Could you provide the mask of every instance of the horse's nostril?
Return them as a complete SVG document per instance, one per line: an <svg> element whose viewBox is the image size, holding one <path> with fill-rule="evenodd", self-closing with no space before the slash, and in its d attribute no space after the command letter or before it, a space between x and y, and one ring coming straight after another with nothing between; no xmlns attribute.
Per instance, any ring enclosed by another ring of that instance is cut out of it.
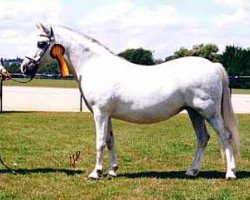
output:
<svg viewBox="0 0 250 200"><path fill-rule="evenodd" d="M37 70L36 69L36 65L33 63L25 63L27 64L23 64L21 67L21 70L23 74L30 76L35 76Z"/></svg>
<svg viewBox="0 0 250 200"><path fill-rule="evenodd" d="M23 66L22 69L23 72L26 72L27 70L27 66Z"/></svg>
<svg viewBox="0 0 250 200"><path fill-rule="evenodd" d="M21 72L24 73L25 73L27 69L25 68L27 68L26 65L22 65L20 68Z"/></svg>

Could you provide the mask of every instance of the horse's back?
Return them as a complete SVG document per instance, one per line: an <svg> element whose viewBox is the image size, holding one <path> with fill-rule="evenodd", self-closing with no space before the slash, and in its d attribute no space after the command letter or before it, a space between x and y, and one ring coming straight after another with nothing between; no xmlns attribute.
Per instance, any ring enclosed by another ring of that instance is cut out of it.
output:
<svg viewBox="0 0 250 200"><path fill-rule="evenodd" d="M134 90L138 94L142 93L139 91L155 91L160 90L169 93L170 91L175 92L178 90L185 90L190 87L198 87L207 86L207 84L212 85L212 82L220 80L219 66L222 66L217 63L213 63L206 59L198 57L184 57L153 66L145 66L135 65L131 64L127 66L125 64L121 69L117 68L117 81L124 85L124 87L129 87L132 91ZM126 89L129 90L129 88Z"/></svg>
<svg viewBox="0 0 250 200"><path fill-rule="evenodd" d="M217 69L218 67L217 63L213 63L210 61L204 58L199 57L195 57L189 56L191 57L185 57L176 59L162 63L157 65L149 66L145 66L133 64L126 61L121 64L122 63L118 64L116 64L115 68L117 68L119 72L124 70L124 75L128 74L132 77L136 76L138 78L145 76L146 80L143 81L145 81L157 78L163 78L167 81L168 80L172 81L171 78L181 78L185 77L186 80L190 77L199 77L201 76L213 74L214 72L217 73ZM120 68L119 69L119 65L122 67Z"/></svg>

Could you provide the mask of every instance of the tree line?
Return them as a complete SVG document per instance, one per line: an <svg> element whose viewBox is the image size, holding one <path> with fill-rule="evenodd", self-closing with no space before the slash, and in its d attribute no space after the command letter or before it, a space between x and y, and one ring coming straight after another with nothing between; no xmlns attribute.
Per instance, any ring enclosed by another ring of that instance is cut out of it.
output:
<svg viewBox="0 0 250 200"><path fill-rule="evenodd" d="M128 60L133 63L145 65L152 65L157 64L175 59L188 56L196 56L205 58L213 62L217 62L221 63L225 67L227 71L230 76L250 76L250 48L246 49L240 47L234 46L226 46L225 50L221 53L219 53L219 48L214 44L198 44L200 45L195 45L190 49L183 47L176 51L171 55L165 58L165 60L154 59L152 51L143 49L142 48L136 49L129 49L119 54L118 55Z"/></svg>
<svg viewBox="0 0 250 200"><path fill-rule="evenodd" d="M122 57L133 63L137 64L146 65L153 65L172 60L178 58L188 56L196 56L205 58L213 62L219 62L223 64L227 71L230 76L250 76L250 48L246 49L240 47L229 45L231 46L226 46L225 50L221 53L219 53L219 48L214 44L198 44L200 45L195 45L190 49L183 47L176 51L171 55L166 57L165 60L155 59L153 55L153 51L141 48L133 49L128 49L118 54L118 56ZM56 62L48 66L40 69L39 68L39 73L46 74L59 74L59 68ZM20 73L20 64L14 63L9 65L8 69L10 73Z"/></svg>

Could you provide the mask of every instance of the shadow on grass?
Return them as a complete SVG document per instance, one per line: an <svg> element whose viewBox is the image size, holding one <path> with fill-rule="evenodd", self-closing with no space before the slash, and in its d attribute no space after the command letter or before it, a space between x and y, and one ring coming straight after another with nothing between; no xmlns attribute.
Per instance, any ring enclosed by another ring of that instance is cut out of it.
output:
<svg viewBox="0 0 250 200"><path fill-rule="evenodd" d="M42 173L40 174L57 173L64 173L70 176L73 175L79 174L83 174L85 172L82 170L78 170L66 169L62 169L46 168L37 168L33 169L17 169L13 170L15 171L17 175L22 175L33 174L37 174ZM1 169L0 172L0 174L3 174L7 173L11 174L10 170L6 169Z"/></svg>
<svg viewBox="0 0 250 200"><path fill-rule="evenodd" d="M140 178L148 178L167 179L190 179L190 177L188 177L185 175L185 171L172 171L164 172L151 171L147 172L126 173L118 175L120 177L124 177L133 179ZM225 179L225 172L213 171L201 171L195 178L214 179ZM236 173L237 179L245 179L250 178L250 171L239 171Z"/></svg>

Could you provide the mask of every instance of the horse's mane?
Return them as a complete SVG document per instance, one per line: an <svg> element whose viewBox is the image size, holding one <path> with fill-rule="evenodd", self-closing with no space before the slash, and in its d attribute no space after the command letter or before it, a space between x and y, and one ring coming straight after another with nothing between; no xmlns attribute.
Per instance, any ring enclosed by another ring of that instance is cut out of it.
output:
<svg viewBox="0 0 250 200"><path fill-rule="evenodd" d="M97 40L91 37L80 32L74 30L68 27L64 26L57 26L68 30L69 30L69 31L81 36L93 43L97 44L98 46L102 47L111 53L114 54L110 49L101 43Z"/></svg>

